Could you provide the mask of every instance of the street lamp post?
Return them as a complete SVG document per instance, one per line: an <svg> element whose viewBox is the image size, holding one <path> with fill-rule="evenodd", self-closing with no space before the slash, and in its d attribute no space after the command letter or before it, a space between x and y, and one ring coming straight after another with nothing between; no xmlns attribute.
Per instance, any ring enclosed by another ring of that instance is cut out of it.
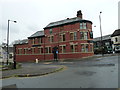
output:
<svg viewBox="0 0 120 90"><path fill-rule="evenodd" d="M100 27L101 39L101 44L102 52L102 56L104 56L103 49L103 44L102 37L102 33L101 20L101 13L103 12L100 12L99 19L100 23Z"/></svg>
<svg viewBox="0 0 120 90"><path fill-rule="evenodd" d="M8 21L7 35L7 60L6 64L8 65L9 55L9 23L10 21L16 23L17 23L17 21L9 20Z"/></svg>

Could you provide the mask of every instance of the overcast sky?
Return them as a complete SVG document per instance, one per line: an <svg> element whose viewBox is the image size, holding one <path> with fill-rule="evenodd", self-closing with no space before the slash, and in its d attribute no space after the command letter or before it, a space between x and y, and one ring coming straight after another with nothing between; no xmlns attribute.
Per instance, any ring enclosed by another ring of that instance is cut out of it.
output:
<svg viewBox="0 0 120 90"><path fill-rule="evenodd" d="M101 16L102 24L102 31L103 35L111 34L115 31L114 30L118 29L118 3L120 0L0 0L0 24L1 22L0 31L0 42L6 42L7 28L8 19L17 21L17 23L11 22L10 23L10 43L14 41L15 40L19 40L25 39L30 36L37 31L39 31L43 30L43 28L51 22L53 22L69 18L77 17L76 16L78 10L82 10L83 15L83 19L85 19L89 20L93 22L93 29L94 37L99 37L100 35L100 30L99 15L101 10L102 12Z"/></svg>

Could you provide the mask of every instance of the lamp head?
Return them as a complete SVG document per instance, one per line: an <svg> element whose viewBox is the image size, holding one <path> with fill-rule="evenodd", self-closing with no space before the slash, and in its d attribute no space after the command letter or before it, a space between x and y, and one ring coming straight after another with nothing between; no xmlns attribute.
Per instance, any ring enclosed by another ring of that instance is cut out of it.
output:
<svg viewBox="0 0 120 90"><path fill-rule="evenodd" d="M17 23L17 21L14 21L14 23Z"/></svg>

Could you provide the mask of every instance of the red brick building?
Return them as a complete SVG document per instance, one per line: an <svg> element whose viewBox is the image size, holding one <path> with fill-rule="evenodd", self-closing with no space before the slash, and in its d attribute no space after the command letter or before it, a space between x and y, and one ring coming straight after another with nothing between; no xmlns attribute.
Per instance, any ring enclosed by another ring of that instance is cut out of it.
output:
<svg viewBox="0 0 120 90"><path fill-rule="evenodd" d="M92 26L92 22L88 20L83 19L82 16L81 10L77 12L77 17L71 18L67 18L67 19L55 22L53 22L47 25L44 29L44 31L39 31L35 33L29 37L28 36L28 41L27 43L23 43L15 45L15 57L16 61L35 61L35 59L39 59L40 61L47 60L53 60L53 55L52 50L56 45L58 48L58 52L59 50L58 57L59 60L64 59L72 59L85 57L94 55L93 50L93 45L92 40L93 42Z"/></svg>

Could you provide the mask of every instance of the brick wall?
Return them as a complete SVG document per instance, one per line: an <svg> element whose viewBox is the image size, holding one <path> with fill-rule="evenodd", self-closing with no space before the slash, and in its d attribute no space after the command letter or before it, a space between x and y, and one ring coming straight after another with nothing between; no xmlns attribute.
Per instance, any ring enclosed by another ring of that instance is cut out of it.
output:
<svg viewBox="0 0 120 90"><path fill-rule="evenodd" d="M75 23L62 26L60 26L52 28L52 32L51 35L49 29L45 29L44 31L45 35L45 37L42 37L43 41L43 43L41 44L38 43L38 38L29 39L29 40L28 44L16 45L16 60L20 62L32 61L33 62L34 62L36 58L37 59L41 61L48 60L53 60L53 56L52 52L50 53L45 53L45 47L51 47L51 51L52 49L52 48L59 45L59 46L62 45L66 45L66 53L59 53L58 56L59 59L72 59L85 57L94 55L93 54L93 52L81 52L81 43L87 43L88 45L88 50L90 50L90 45L87 40L80 40L80 32L83 31L91 32L92 30L92 24L88 22L87 25L87 29L80 29L80 23ZM77 52L71 52L71 50L70 45L72 44L76 44L77 42L78 47L76 48L78 48ZM77 40L70 40L70 33L73 32L77 32ZM66 40L61 42L60 40L59 42L60 37L59 35L61 34L65 34L65 38ZM54 36L53 41L54 42L49 42L49 38L52 34L53 38ZM43 48L43 52L41 55L39 52L39 48L41 47ZM18 49L20 49L21 47L22 51L20 55L18 52ZM89 38L91 37L90 36L88 32L88 40L93 40ZM33 47L33 45L39 45L41 46L39 47ZM33 44L33 39L35 39L35 43ZM34 53L32 53L32 49L34 48ZM26 50L26 55L25 52L25 48Z"/></svg>

